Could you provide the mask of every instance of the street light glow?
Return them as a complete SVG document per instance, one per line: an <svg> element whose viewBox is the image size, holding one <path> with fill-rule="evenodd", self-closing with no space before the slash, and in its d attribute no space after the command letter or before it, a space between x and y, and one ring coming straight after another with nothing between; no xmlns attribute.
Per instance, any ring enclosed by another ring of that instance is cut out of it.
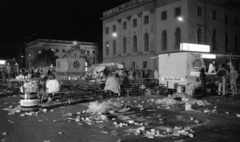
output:
<svg viewBox="0 0 240 142"><path fill-rule="evenodd" d="M112 33L113 38L114 37L117 37L118 36L116 32Z"/></svg>
<svg viewBox="0 0 240 142"><path fill-rule="evenodd" d="M177 18L179 21L183 21L185 19L183 17L179 17Z"/></svg>

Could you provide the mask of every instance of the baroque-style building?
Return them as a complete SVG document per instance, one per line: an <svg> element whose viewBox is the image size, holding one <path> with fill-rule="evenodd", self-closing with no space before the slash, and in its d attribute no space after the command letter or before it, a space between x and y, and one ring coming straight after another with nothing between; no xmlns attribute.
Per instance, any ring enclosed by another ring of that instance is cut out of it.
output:
<svg viewBox="0 0 240 142"><path fill-rule="evenodd" d="M119 6L104 12L102 17L103 27L103 63L114 62L121 63L128 67L134 68L138 65L138 68L157 68L158 64L158 60L150 58L162 53L180 52L180 43L185 42L183 43L206 44L211 46L211 53L228 54L240 54L240 17L239 0L132 0ZM238 66L239 63L236 60L235 64Z"/></svg>

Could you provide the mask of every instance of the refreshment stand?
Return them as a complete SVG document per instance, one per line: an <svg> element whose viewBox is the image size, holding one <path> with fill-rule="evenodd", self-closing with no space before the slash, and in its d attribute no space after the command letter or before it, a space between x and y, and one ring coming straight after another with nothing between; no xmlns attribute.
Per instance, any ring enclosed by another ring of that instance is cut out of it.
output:
<svg viewBox="0 0 240 142"><path fill-rule="evenodd" d="M185 43L181 43L180 46L180 52L167 53L161 54L158 55L159 65L159 72L160 76L159 79L160 83L165 85L169 90L176 90L177 86L181 86L185 89L185 93L193 97L197 97L197 96L201 95L201 84L200 77L199 79L200 74L199 70L204 67L208 67L209 66L205 63L210 63L210 61L214 60L218 60L222 63L227 62L227 59L223 57L230 57L230 55L216 54L214 54L210 53L210 46L208 45L193 44ZM206 73L206 75L207 93L211 93L215 92L218 83L217 80L216 73ZM230 62L231 65L231 59L229 62ZM218 57L219 59L216 58Z"/></svg>

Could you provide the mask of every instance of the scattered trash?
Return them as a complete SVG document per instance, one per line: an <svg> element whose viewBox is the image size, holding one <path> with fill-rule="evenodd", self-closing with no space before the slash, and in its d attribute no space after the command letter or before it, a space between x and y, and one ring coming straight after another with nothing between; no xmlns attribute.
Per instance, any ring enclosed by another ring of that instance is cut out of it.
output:
<svg viewBox="0 0 240 142"><path fill-rule="evenodd" d="M3 132L2 135L7 135L7 132Z"/></svg>

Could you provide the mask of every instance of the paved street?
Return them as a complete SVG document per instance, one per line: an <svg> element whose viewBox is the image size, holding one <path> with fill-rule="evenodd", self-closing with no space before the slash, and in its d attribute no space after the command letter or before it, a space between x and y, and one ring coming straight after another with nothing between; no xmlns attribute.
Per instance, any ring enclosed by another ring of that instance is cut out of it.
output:
<svg viewBox="0 0 240 142"><path fill-rule="evenodd" d="M17 113L12 115L8 115L8 111L2 110L11 107L13 108L19 105L19 97L16 95L5 96L1 95L0 100L0 118L0 140L6 142L114 142L118 141L127 142L155 142L159 141L170 142L200 142L239 141L240 137L239 133L240 127L240 118L236 116L240 113L240 100L224 102L219 96L212 96L204 98L212 105L192 107L196 111L185 111L184 105L176 105L170 108L161 106L154 102L158 99L163 98L163 96L136 96L120 98L113 98L111 102L119 102L123 104L130 104L133 106L143 105L140 109L136 107L131 107L131 109L122 114L125 116L135 117L135 119L142 118L143 126L130 125L122 127L116 127L113 122L121 122L108 116L108 120L101 123L92 123L92 126L84 122L86 121L76 121L76 117L89 117L89 113L84 113L82 112L88 108L89 101L84 101L69 105L59 105L54 107L48 108L46 113L41 111L30 116L27 115L23 116L24 113ZM137 135L125 132L131 128L134 129L144 126L146 130L159 129L161 133L164 128L174 128L175 126L182 127L189 126L194 130L193 137L187 136L160 136L152 138L143 137L141 134Z"/></svg>

